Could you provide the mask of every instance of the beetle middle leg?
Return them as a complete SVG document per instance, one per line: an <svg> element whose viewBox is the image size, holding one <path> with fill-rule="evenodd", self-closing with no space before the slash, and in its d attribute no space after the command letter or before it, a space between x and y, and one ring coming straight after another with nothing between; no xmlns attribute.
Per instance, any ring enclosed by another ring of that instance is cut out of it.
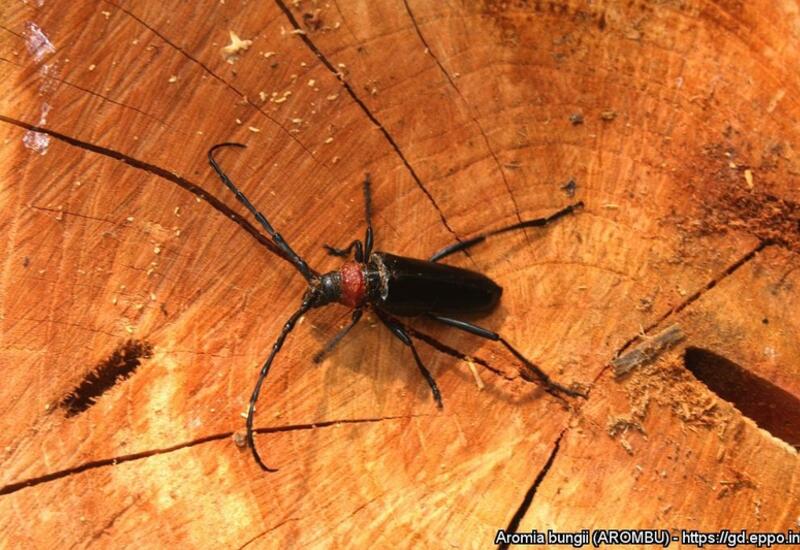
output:
<svg viewBox="0 0 800 550"><path fill-rule="evenodd" d="M498 334L494 332L465 321L431 314L428 317L454 328L476 335L483 338L499 342L507 349L533 373L544 385L547 392L557 397L562 397L558 394L564 394L576 397L587 397L584 393L563 386L554 381L539 367L524 356L506 340ZM523 378L527 380L531 380L528 375L523 374Z"/></svg>
<svg viewBox="0 0 800 550"><path fill-rule="evenodd" d="M312 359L314 363L320 363L325 356L329 354L360 320L363 313L363 309L359 308L354 310L353 311L351 321L329 340L326 344Z"/></svg>
<svg viewBox="0 0 800 550"><path fill-rule="evenodd" d="M401 324L380 310L376 309L375 310L380 319L398 339L411 349L413 356L420 371L425 378L432 392L433 396L438 408L442 410L443 406L440 391L432 375L422 362L415 346L409 334Z"/></svg>
<svg viewBox="0 0 800 550"><path fill-rule="evenodd" d="M486 240L487 238L495 235L531 227L543 227L585 206L582 201L568 206L546 217L527 220L498 229L482 233L467 240L456 243L446 246L435 253L427 260L431 262L437 262L442 259L457 252L466 250Z"/></svg>

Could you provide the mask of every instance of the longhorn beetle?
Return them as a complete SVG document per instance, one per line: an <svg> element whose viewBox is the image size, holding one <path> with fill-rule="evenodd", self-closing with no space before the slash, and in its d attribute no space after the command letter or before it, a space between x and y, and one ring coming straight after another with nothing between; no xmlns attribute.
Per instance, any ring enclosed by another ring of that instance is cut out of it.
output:
<svg viewBox="0 0 800 550"><path fill-rule="evenodd" d="M524 228L545 226L581 208L582 202L570 205L546 217L528 220L490 231L445 247L435 253L426 261L373 250L373 230L371 222L371 199L369 174L363 184L365 203L366 229L364 241L354 240L344 249L323 245L330 255L346 258L352 253L355 259L343 263L339 270L319 275L299 256L222 170L213 154L222 147L247 147L239 143L219 143L208 150L209 163L224 184L259 222L285 257L307 281L308 285L299 308L287 320L262 367L250 399L246 422L246 438L256 462L264 471L275 471L263 462L255 446L253 424L256 403L263 383L276 356L298 320L309 310L337 302L353 309L350 322L336 334L313 359L317 363L339 343L360 320L366 307L370 307L385 326L405 345L409 347L419 370L428 383L438 408L442 408L441 394L433 377L423 363L405 326L395 317L423 315L449 326L502 344L540 380L548 392L559 397L563 394L585 397L584 393L559 385L497 333L451 316L488 313L497 305L503 289L489 278L474 271L438 263L441 259L485 241L487 237Z"/></svg>

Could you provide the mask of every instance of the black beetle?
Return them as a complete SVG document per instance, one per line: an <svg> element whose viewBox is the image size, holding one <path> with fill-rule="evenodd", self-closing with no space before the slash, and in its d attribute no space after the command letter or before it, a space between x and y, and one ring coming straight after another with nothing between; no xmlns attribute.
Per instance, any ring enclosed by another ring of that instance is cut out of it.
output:
<svg viewBox="0 0 800 550"><path fill-rule="evenodd" d="M366 307L370 307L395 336L410 348L417 365L430 387L437 406L442 409L441 395L435 380L422 362L407 330L394 316L426 316L450 326L501 343L542 381L547 391L555 395L561 393L574 396L585 396L581 392L557 384L541 369L526 358L497 333L449 316L487 313L496 307L503 289L489 278L475 271L437 263L441 259L485 241L487 237L524 228L544 226L581 208L582 202L570 205L546 217L523 221L509 226L484 233L441 249L425 261L373 250L373 232L371 220L370 176L365 179L364 186L366 221L367 226L364 241L355 240L344 249L323 245L330 254L346 258L353 252L354 260L345 262L339 270L320 275L311 269L226 175L214 158L214 152L223 147L246 147L238 143L220 143L210 148L208 155L209 163L222 181L265 229L280 250L308 282L301 306L286 322L261 370L250 400L246 423L246 438L256 462L265 471L276 471L263 463L256 449L253 436L253 422L256 402L273 360L297 322L307 311L335 302L353 308L351 321L329 341L313 359L317 363L359 322Z"/></svg>

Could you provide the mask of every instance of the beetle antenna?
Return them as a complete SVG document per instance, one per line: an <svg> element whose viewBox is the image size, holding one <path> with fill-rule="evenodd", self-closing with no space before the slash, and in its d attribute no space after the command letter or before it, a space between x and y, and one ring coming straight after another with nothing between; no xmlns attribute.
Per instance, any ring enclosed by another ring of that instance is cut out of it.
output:
<svg viewBox="0 0 800 550"><path fill-rule="evenodd" d="M274 472L278 470L269 467L263 462L255 446L253 424L256 403L258 399L262 385L267 375L275 357L280 350L287 336L293 329L297 321L303 315L311 308L311 303L305 299L301 306L287 321L284 325L280 334L273 346L270 354L262 367L251 397L246 420L246 438L254 458L258 465L265 471Z"/></svg>
<svg viewBox="0 0 800 550"><path fill-rule="evenodd" d="M314 277L314 273L309 267L307 263L295 252L278 232L273 228L265 216L259 211L254 206L225 173L214 158L214 152L218 149L225 147L240 147L245 149L246 145L240 143L227 142L217 144L211 147L208 152L208 159L211 166L222 181L234 194L238 200L242 203L268 233L274 242L285 255L288 259L307 281L311 281Z"/></svg>

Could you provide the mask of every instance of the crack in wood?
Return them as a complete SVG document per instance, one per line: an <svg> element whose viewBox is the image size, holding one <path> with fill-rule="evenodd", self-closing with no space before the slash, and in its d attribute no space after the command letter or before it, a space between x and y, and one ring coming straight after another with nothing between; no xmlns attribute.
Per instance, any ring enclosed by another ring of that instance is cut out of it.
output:
<svg viewBox="0 0 800 550"><path fill-rule="evenodd" d="M290 517L263 531L254 536L237 549L242 550L257 540L261 539L266 535L288 523L298 521L303 518L295 517Z"/></svg>
<svg viewBox="0 0 800 550"><path fill-rule="evenodd" d="M29 207L34 210L54 213L58 215L64 215L73 216L89 220L102 222L117 226L121 225L121 222L119 222L103 218L88 215L59 208L54 208L46 207L30 204Z"/></svg>
<svg viewBox="0 0 800 550"><path fill-rule="evenodd" d="M317 164L326 167L304 144L287 129L268 113L248 99L247 96L234 86L210 69L209 67L182 48L170 40L156 29L127 9L109 0L104 0L146 28L169 46L194 63L200 66L206 73L242 98L249 106L253 108L278 127L293 141L299 145Z"/></svg>
<svg viewBox="0 0 800 550"><path fill-rule="evenodd" d="M760 242L757 246L725 269L719 274L711 279L691 295L680 303L670 309L654 321L640 331L640 333L628 339L613 356L615 359L620 357L631 346L644 336L681 311L699 299L707 292L712 289L725 279L734 274L737 270L750 261L755 258L756 255L767 247L773 245L773 242L766 240ZM588 393L589 394L598 381L613 365L613 360L608 362L595 378L590 385Z"/></svg>
<svg viewBox="0 0 800 550"><path fill-rule="evenodd" d="M99 529L91 535L90 541L93 542L100 538L105 533L111 529L119 518L135 505L139 504L140 500L141 500L139 495L135 499L111 516L111 518Z"/></svg>
<svg viewBox="0 0 800 550"><path fill-rule="evenodd" d="M130 166L171 182L207 202L210 206L241 227L257 240L260 244L279 257L291 263L277 246L270 240L262 234L249 222L240 216L223 202L197 185L186 179L156 165L142 161L115 150L78 139L45 127L35 125L0 114L0 121L31 131L43 133L70 145L121 161Z"/></svg>
<svg viewBox="0 0 800 550"><path fill-rule="evenodd" d="M428 43L421 30L407 0L403 0L404 5L413 25L417 35L424 46L426 51L432 58L466 107L470 112L470 117L478 129L480 134L491 157L494 161L503 181L505 187L509 195L518 221L521 223L523 220L521 216L519 206L497 155L493 148L489 139L480 123L475 115L471 114L474 110L469 102L467 101L451 76ZM527 231L523 230L523 232L529 245L531 244Z"/></svg>
<svg viewBox="0 0 800 550"><path fill-rule="evenodd" d="M520 505L514 514L505 530L506 534L516 532L523 518L528 511L538 490L551 468L560 449L560 444L562 439L567 431L565 428L559 435L554 444L547 461L537 475L533 483L527 492ZM498 550L507 550L509 547L509 543L502 543L498 545Z"/></svg>
<svg viewBox="0 0 800 550"><path fill-rule="evenodd" d="M166 454L214 441L218 441L233 437L235 432L229 431L202 437L197 439L162 448L148 450L110 458L94 460L75 466L17 482L8 484L0 488L0 495L11 494L26 488L53 481L90 470L148 458L153 456ZM412 414L358 419L346 419L332 420L306 424L300 424L259 428L254 429L254 433L265 434L280 433L318 429L347 424L366 424L434 416L430 414Z"/></svg>
<svg viewBox="0 0 800 550"><path fill-rule="evenodd" d="M682 311L687 307L699 299L718 284L731 275L744 265L753 259L760 251L773 244L771 241L765 240L760 242L757 246L725 269L721 273L714 277L683 301L669 310L645 328L643 332L646 334L674 315ZM617 355L623 352L634 342L640 337L638 335L624 344Z"/></svg>
<svg viewBox="0 0 800 550"><path fill-rule="evenodd" d="M441 209L430 192L425 186L395 140L385 127L369 109L356 93L352 86L343 78L341 74L303 30L289 8L282 0L275 0L276 4L286 17L294 29L302 32L297 35L327 69L338 78L352 100L359 106L362 111L381 133L396 153L419 188L424 194L437 212L444 226L458 242L462 241L450 225Z"/></svg>
<svg viewBox="0 0 800 550"><path fill-rule="evenodd" d="M185 133L172 127L159 118L134 106L120 102L102 94L83 87L66 80L53 75L54 74L48 74L41 78L46 81L52 81L60 83L88 94L102 99L105 101L136 112L159 123L166 128L172 131L181 133L185 135ZM0 57L0 62L5 62L15 66L21 70L24 66L12 60Z"/></svg>

